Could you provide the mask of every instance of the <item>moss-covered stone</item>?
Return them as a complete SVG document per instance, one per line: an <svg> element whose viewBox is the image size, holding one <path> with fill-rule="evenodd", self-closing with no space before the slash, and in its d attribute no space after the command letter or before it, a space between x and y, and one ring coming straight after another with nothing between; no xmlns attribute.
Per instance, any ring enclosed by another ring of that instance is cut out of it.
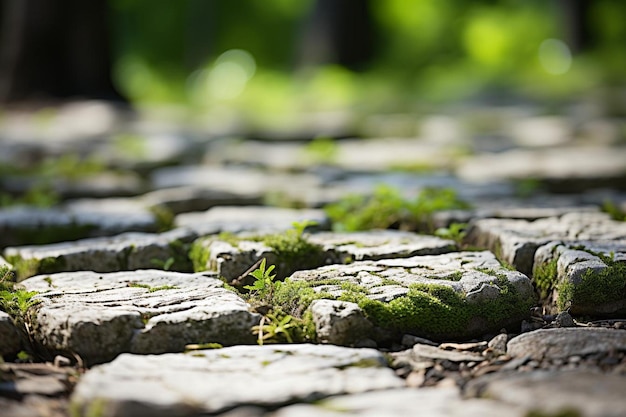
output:
<svg viewBox="0 0 626 417"><path fill-rule="evenodd" d="M466 294L448 283L415 283L408 286L408 291L403 295L397 296L389 301L382 301L371 292L372 288L380 288L376 285L369 287L339 279L301 280L287 279L274 294L273 302L291 314L296 315L302 314L315 299L334 299L356 303L375 326L397 334L411 333L437 340L448 339L464 339L473 337L517 323L527 316L530 308L535 302L534 298L527 294L520 294L504 273L493 271L492 278L484 283L498 288L499 294L496 299L473 302L466 298ZM395 287L399 286L396 281L390 280Z"/></svg>
<svg viewBox="0 0 626 417"><path fill-rule="evenodd" d="M553 247L551 258L535 264L533 279L536 286L544 303L549 303L554 299L556 310L561 311L568 309L575 314L604 315L620 314L626 311L626 263L615 261L613 257L597 251L592 250L583 245L561 245Z"/></svg>
<svg viewBox="0 0 626 417"><path fill-rule="evenodd" d="M17 281L21 281L32 276L47 273L53 273L65 271L66 262L64 256L50 257L41 259L31 258L24 258L18 255L13 256L7 256L7 260L12 264L16 273Z"/></svg>

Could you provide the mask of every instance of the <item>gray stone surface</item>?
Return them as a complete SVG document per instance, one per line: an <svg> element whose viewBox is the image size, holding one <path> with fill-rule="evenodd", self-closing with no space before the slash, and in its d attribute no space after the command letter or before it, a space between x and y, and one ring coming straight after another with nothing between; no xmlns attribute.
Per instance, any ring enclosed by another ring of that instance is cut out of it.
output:
<svg viewBox="0 0 626 417"><path fill-rule="evenodd" d="M315 193L321 182L316 176L308 174L298 173L273 172L250 168L242 168L199 165L195 166L184 166L164 168L154 171L151 179L155 189L185 186L193 186L220 191L235 193L250 199L274 196L282 196L284 203L297 202L306 202L311 198L310 193Z"/></svg>
<svg viewBox="0 0 626 417"><path fill-rule="evenodd" d="M626 174L626 148L595 147L583 146L573 147L561 148L530 150L517 149L493 154L480 154L464 160L456 171L460 178L475 181L482 181L498 179L515 179L536 178L558 182L564 185L568 183L573 185L577 180L582 186L586 183L601 184L618 184L623 181Z"/></svg>
<svg viewBox="0 0 626 417"><path fill-rule="evenodd" d="M372 231L345 233L331 232L323 232L310 234L308 240L323 247L325 251L332 251L336 259L341 260L348 258L354 261L399 258L403 258L420 255L434 255L451 252L456 249L456 245L453 241L437 237L393 230L376 230Z"/></svg>
<svg viewBox="0 0 626 417"><path fill-rule="evenodd" d="M481 247L485 247L494 252L503 260L514 266L523 273L532 274L534 256L538 247L553 241L573 242L583 240L613 240L626 238L626 222L613 221L606 213L580 212L573 212L559 217L540 219L532 222L521 220L499 219L483 219L473 222L470 226L467 237L467 243Z"/></svg>
<svg viewBox="0 0 626 417"><path fill-rule="evenodd" d="M542 276L543 280L551 279L550 288L546 290L545 301L556 300L558 309L568 309L573 314L599 316L620 315L626 312L626 278L623 274L626 269L626 239L607 241L572 241L565 245L560 242L553 242L540 247L536 251L534 259L534 274L539 276L550 264L556 262L556 268L555 275L550 277Z"/></svg>
<svg viewBox="0 0 626 417"><path fill-rule="evenodd" d="M22 206L11 207L0 210L0 246L6 246L48 243L91 237L108 236L130 231L143 232L153 232L157 230L157 225L155 216L143 207L124 199L105 199L101 200L84 200L69 204L65 207L47 209Z"/></svg>
<svg viewBox="0 0 626 417"><path fill-rule="evenodd" d="M576 355L580 356L611 351L626 351L626 331L601 328L557 328L553 329L542 329L522 334L511 339L507 345L507 354L518 357L529 356L534 359L562 359Z"/></svg>
<svg viewBox="0 0 626 417"><path fill-rule="evenodd" d="M188 272L193 269L187 257L187 249L184 244L192 241L198 235L187 229L179 228L160 234L138 233L130 232L111 237L93 238L45 245L12 247L6 248L3 254L19 268L24 264L24 270L20 272L20 279L26 278L25 274L30 276L39 274L74 271L112 272L125 270L146 269L163 269L167 262L169 270Z"/></svg>
<svg viewBox="0 0 626 417"><path fill-rule="evenodd" d="M130 196L139 194L145 191L145 187L140 177L136 173L128 172L118 172L104 171L97 173L88 173L77 178L65 177L59 175L52 178L48 178L48 185L52 191L63 199L70 198L102 198L116 196ZM34 188L41 186L41 179L33 176L14 176L8 175L0 179L0 183L3 189L9 192L17 194L23 194Z"/></svg>
<svg viewBox="0 0 626 417"><path fill-rule="evenodd" d="M425 388L417 390L406 388L393 390L377 391L368 393L338 396L323 400L315 404L298 404L285 407L270 415L274 417L342 417L349 416L384 417L413 416L444 417L497 417L502 416L521 417L526 415L526 409L522 406L509 404L483 399L463 399L456 388Z"/></svg>
<svg viewBox="0 0 626 417"><path fill-rule="evenodd" d="M289 265L288 259L284 259L276 251L259 240L264 235L245 233L235 236L239 240L235 242L231 240L213 236L199 240L196 244L202 246L208 254L206 268L215 272L229 281L237 278L261 258L266 258L268 264L275 264L279 278L284 278L296 270L308 269L330 264L351 262L355 260L369 260L386 259L446 253L457 248L453 241L439 238L434 236L418 235L413 233L388 230L378 230L365 232L343 233L325 232L305 234L306 240L320 249L322 254L312 254L297 265Z"/></svg>
<svg viewBox="0 0 626 417"><path fill-rule="evenodd" d="M290 229L294 222L315 221L320 228L328 227L328 219L322 210L310 209L295 209L260 206L251 206L247 207L237 206L218 206L203 212L196 212L180 214L175 218L175 225L189 228L200 234L209 234L223 231L236 232L245 231L272 232Z"/></svg>
<svg viewBox="0 0 626 417"><path fill-rule="evenodd" d="M558 414L569 410L570 415L578 415L586 417L617 417L626 415L626 399L623 394L626 386L626 377L622 375L607 374L585 371L533 371L524 373L502 372L490 374L470 382L466 388L466 395L474 396L479 395L505 404L514 407L520 407L544 413L539 415L566 415Z"/></svg>
<svg viewBox="0 0 626 417"><path fill-rule="evenodd" d="M97 224L100 231L100 235L111 235L128 231L140 231L149 232L156 231L158 226L154 213L140 200L133 198L100 198L96 199L82 199L70 201L64 204L64 209L84 223Z"/></svg>
<svg viewBox="0 0 626 417"><path fill-rule="evenodd" d="M255 343L251 327L259 322L260 316L249 312L247 303L234 293L224 289L222 281L200 274L189 274L152 270L140 270L105 274L86 271L35 276L24 281L20 285L30 291L39 291L37 298L42 302L37 305L32 328L32 338L50 351L68 351L76 353L88 364L109 361L122 352L147 353L178 352L183 350L187 344L215 342L225 345Z"/></svg>
<svg viewBox="0 0 626 417"><path fill-rule="evenodd" d="M21 348L21 343L17 329L15 327L11 318L7 313L0 311L0 356L16 354Z"/></svg>
<svg viewBox="0 0 626 417"><path fill-rule="evenodd" d="M72 404L84 413L101 404L104 417L155 417L190 416L215 413L235 407L253 405L271 408L297 401L313 401L333 395L358 393L402 387L405 383L386 367L383 355L375 350L343 348L333 345L293 345L239 346L213 350L195 351L191 354L173 354L140 356L128 354L121 355L111 363L94 368L81 378L71 398Z"/></svg>
<svg viewBox="0 0 626 417"><path fill-rule="evenodd" d="M359 308L357 304L343 301L320 299L312 302L310 306L313 321L315 325L317 342L346 346L353 346L358 344L368 337L373 329L372 324L364 316L363 311Z"/></svg>
<svg viewBox="0 0 626 417"><path fill-rule="evenodd" d="M534 293L529 279L521 273L503 268L491 252L461 252L438 255L371 261L361 261L346 265L329 265L312 270L295 272L290 278L290 282L306 281L317 292L323 292L337 298L345 294L351 286L357 286L368 299L384 303L377 308L375 303L370 305L373 310L365 312L371 320L376 321L370 314L378 314L386 303L393 312L395 308L402 312L389 323L381 322L375 325L396 327L403 332L439 339L449 337L461 338L481 335L517 322L529 314L528 310L534 300ZM424 285L419 291L409 289L414 284ZM500 309L499 304L503 301L507 296L507 308ZM493 313L490 320L485 319L488 310ZM321 280L334 280L328 283L315 284ZM466 300L466 304L454 300ZM393 320L403 324L394 325Z"/></svg>
<svg viewBox="0 0 626 417"><path fill-rule="evenodd" d="M207 210L212 207L217 206L250 205L259 205L263 203L263 199L259 196L253 196L232 191L226 190L216 190L209 188L194 186L182 186L155 190L138 197L146 206L153 207L163 207L175 214L190 212Z"/></svg>

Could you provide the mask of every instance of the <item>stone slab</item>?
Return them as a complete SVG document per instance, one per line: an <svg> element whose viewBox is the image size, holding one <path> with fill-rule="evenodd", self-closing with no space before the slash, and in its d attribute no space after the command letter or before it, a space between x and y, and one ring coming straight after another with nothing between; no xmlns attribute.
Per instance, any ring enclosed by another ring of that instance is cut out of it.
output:
<svg viewBox="0 0 626 417"><path fill-rule="evenodd" d="M619 240L573 241L568 243L554 242L539 247L535 253L533 273L537 282L541 282L544 301L552 309L569 311L573 314L597 316L620 316L626 312L626 239Z"/></svg>
<svg viewBox="0 0 626 417"><path fill-rule="evenodd" d="M304 234L306 241L318 248L320 253L304 254L302 261L293 266L285 256L261 241L264 235L260 234L251 236L247 233L231 236L229 240L223 240L217 235L198 240L195 244L202 248L207 254L206 268L231 281L237 278L260 259L267 258L267 263L277 265L276 271L280 280L296 270L315 268L326 264L347 263L357 260L377 260L446 253L456 249L456 245L453 241L425 235L391 230L378 230L374 231L346 233L324 232ZM233 242L234 237L237 241Z"/></svg>
<svg viewBox="0 0 626 417"><path fill-rule="evenodd" d="M601 328L557 328L553 329L541 329L519 335L510 340L507 345L507 353L512 356L519 357L529 356L535 360L550 359L562 359L574 356L581 356L598 353L604 353L614 351L626 351L626 331Z"/></svg>
<svg viewBox="0 0 626 417"><path fill-rule="evenodd" d="M193 270L187 255L187 244L198 236L188 229L180 228L163 233L157 234L128 232L111 237L92 238L45 245L10 247L5 249L4 254L15 266L19 280L35 275L51 273L77 271L113 272L117 271L141 269L165 269L183 272L189 272Z"/></svg>
<svg viewBox="0 0 626 417"><path fill-rule="evenodd" d="M414 389L406 388L402 389L369 392L367 393L338 396L323 400L315 404L298 404L285 407L270 415L274 417L342 417L355 415L369 417L425 416L432 417L451 417L474 416L496 417L501 416L521 417L527 415L524 407L483 399L463 399L456 388L432 388Z"/></svg>
<svg viewBox="0 0 626 417"><path fill-rule="evenodd" d="M539 370L525 373L501 372L486 375L468 383L465 390L468 396L479 395L515 407L523 407L540 415L575 415L587 417L618 417L626 414L626 399L623 394L626 386L626 376L585 371L549 371Z"/></svg>
<svg viewBox="0 0 626 417"><path fill-rule="evenodd" d="M467 338L481 335L519 322L529 314L529 308L534 302L534 293L530 281L525 275L502 267L491 252L461 252L438 255L431 255L373 261L361 261L346 265L330 265L311 270L295 272L283 286L283 291L291 286L309 287L323 298L339 298L343 300L357 302L371 321L379 327L427 337L431 339Z"/></svg>
<svg viewBox="0 0 626 417"><path fill-rule="evenodd" d="M538 247L553 241L572 242L583 240L609 240L626 239L626 222L613 221L607 213L579 212L573 212L562 216L531 221L502 219L482 219L471 223L466 239L467 242L473 245L486 248L497 254L499 258L514 266L522 272L528 275L532 273L535 252Z"/></svg>
<svg viewBox="0 0 626 417"><path fill-rule="evenodd" d="M153 207L164 207L170 212L174 214L207 210L215 206L254 205L259 205L263 203L263 198L256 196L225 190L216 190L209 188L194 186L182 186L155 190L138 197L146 206Z"/></svg>
<svg viewBox="0 0 626 417"><path fill-rule="evenodd" d="M35 297L41 301L34 309L34 321L31 332L33 339L51 352L68 351L76 353L88 364L109 361L122 352L147 353L180 352L187 344L218 343L225 345L255 343L251 327L259 322L261 316L249 312L247 303L236 294L223 288L223 282L215 278L199 274L190 274L153 270L139 270L104 274L88 271L41 275L22 281L19 285L28 290L41 292Z"/></svg>
<svg viewBox="0 0 626 417"><path fill-rule="evenodd" d="M143 207L137 207L134 203L130 206L124 203L118 206L119 201L113 202L109 200L98 201L90 200L87 202L80 202L64 207L47 209L22 206L17 206L4 209L0 209L0 247L33 244L44 244L91 237L109 236L125 232L154 232L158 229L155 216Z"/></svg>
<svg viewBox="0 0 626 417"><path fill-rule="evenodd" d="M319 228L329 228L328 220L323 210L311 209L296 209L261 206L218 206L203 212L182 213L176 216L174 224L178 227L187 227L200 234L220 233L220 231L237 232L245 231L272 232L290 229L294 222L313 221L317 223Z"/></svg>
<svg viewBox="0 0 626 417"><path fill-rule="evenodd" d="M219 191L225 191L237 194L250 199L281 195L285 203L299 203L308 201L308 194L314 192L321 184L320 179L314 175L302 173L295 173L275 172L253 168L227 167L203 165L188 165L184 166L163 168L154 171L151 177L151 181L154 189L187 186L192 186Z"/></svg>
<svg viewBox="0 0 626 417"><path fill-rule="evenodd" d="M540 179L545 183L561 191L575 190L578 184L577 192L582 189L603 186L613 186L622 187L626 178L626 148L620 148L601 146L570 146L572 147L533 150L517 149L493 154L481 154L465 159L459 166L456 171L460 178L471 181L489 181L507 179L520 179L533 178Z"/></svg>
<svg viewBox="0 0 626 417"><path fill-rule="evenodd" d="M271 408L299 401L313 401L333 395L363 392L403 387L404 382L389 369L382 354L372 349L355 349L326 345L289 345L241 346L211 350L195 351L191 354L138 355L122 354L111 363L91 369L81 378L71 398L72 405L87 415L89 410L100 406L105 417L175 416L179 417L212 414L239 406L257 406Z"/></svg>

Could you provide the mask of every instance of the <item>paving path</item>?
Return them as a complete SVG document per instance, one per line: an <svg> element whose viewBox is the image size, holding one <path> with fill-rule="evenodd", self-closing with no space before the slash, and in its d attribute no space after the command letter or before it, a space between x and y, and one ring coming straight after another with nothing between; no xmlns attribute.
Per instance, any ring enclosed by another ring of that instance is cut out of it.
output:
<svg viewBox="0 0 626 417"><path fill-rule="evenodd" d="M71 153L72 149L103 156L107 169L91 172L76 159L72 168L83 173L67 178L59 168L51 185L63 199L51 208L16 206L0 209L0 233L3 310L0 314L0 414L8 416L251 416L278 417L359 415L370 416L622 416L626 414L626 221L623 188L626 160L619 138L605 138L601 146L575 136L567 119L525 116L515 121L513 133L497 144L476 132L464 132L451 118L424 120L424 138L350 139L327 144L297 141L244 141L209 137L193 132L139 136L141 152L130 152L114 137L75 135L70 126L51 142L33 132L32 141L10 123L0 139L0 155L24 158ZM370 195L381 182L400 191L386 197L413 200L429 187L450 188L473 207L430 211L416 222L405 221L406 212L390 213L382 205L368 215L398 216L398 223L414 230L338 231L339 222L321 208L352 193ZM3 189L18 191L33 186L36 178L22 173L2 176ZM455 128L453 136L437 129L444 119ZM568 191L577 184L584 188L573 194L555 194L542 191ZM475 155L460 157L467 144L474 146ZM137 132L142 128L131 123L124 128ZM11 269L19 282L8 284ZM454 223L467 223L463 233ZM538 141L536 133L551 134Z"/></svg>

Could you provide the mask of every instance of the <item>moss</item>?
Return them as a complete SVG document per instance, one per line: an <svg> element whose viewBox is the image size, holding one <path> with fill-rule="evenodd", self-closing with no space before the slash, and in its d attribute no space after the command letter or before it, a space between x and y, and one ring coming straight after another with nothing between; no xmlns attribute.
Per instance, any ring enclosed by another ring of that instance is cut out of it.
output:
<svg viewBox="0 0 626 417"><path fill-rule="evenodd" d="M189 272L194 271L194 267L192 262L189 257L190 253L190 244L181 242L180 240L174 240L168 244L168 246L172 261L169 270L172 270L182 272Z"/></svg>
<svg viewBox="0 0 626 417"><path fill-rule="evenodd" d="M577 306L596 306L602 304L626 299L626 264L615 262L607 262L607 267L599 271L589 269L584 273L580 282L576 284L566 281L559 283L558 288L558 293L557 306L562 310L572 307L572 311L576 312Z"/></svg>
<svg viewBox="0 0 626 417"><path fill-rule="evenodd" d="M558 261L558 257L554 256L549 262L541 264L535 267L533 271L533 280L541 298L542 299L549 297L550 293L555 287L558 281L557 265Z"/></svg>
<svg viewBox="0 0 626 417"><path fill-rule="evenodd" d="M533 272L533 279L542 299L546 299L555 289L558 294L556 302L559 310L565 310L571 307L573 312L585 306L592 306L626 299L626 264L614 261L613 257L587 249L583 245L569 247L572 249L585 251L601 259L607 267L600 270L589 269L584 272L580 282L575 284L566 279L560 280L557 273L558 256L554 256L550 261L536 267Z"/></svg>
<svg viewBox="0 0 626 417"><path fill-rule="evenodd" d="M324 284L329 280L315 281L292 281L287 279L276 294L273 301L294 314L305 311L313 300L323 298L354 302L363 310L367 318L380 327L401 333L410 333L435 338L444 338L448 337L459 338L470 337L477 331L495 330L505 323L518 320L527 315L530 307L535 303L532 299L520 299L514 286L503 276L495 276L492 283L500 288L501 294L498 300L480 303L469 303L463 296L447 285L419 284L411 285L407 294L388 302L373 300L367 296L368 290L355 284L347 285L342 284L343 293L338 297L326 292L316 292L314 288ZM482 322L472 327L472 321L477 319Z"/></svg>
<svg viewBox="0 0 626 417"><path fill-rule="evenodd" d="M21 281L27 278L40 274L62 272L66 270L66 259L62 256L44 258L40 260L31 258L32 259L25 259L18 255L16 255L7 257L7 261L13 265L16 272L17 281Z"/></svg>
<svg viewBox="0 0 626 417"><path fill-rule="evenodd" d="M164 206L155 206L150 208L150 212L154 215L155 220L158 233L159 232L164 232L170 230L174 228L174 220L175 216L173 212Z"/></svg>
<svg viewBox="0 0 626 417"><path fill-rule="evenodd" d="M318 267L324 264L324 253L323 248L319 245L309 242L304 235L295 230L291 229L283 233L279 234L272 234L264 237L262 241L266 246L270 247L276 256L277 260L276 271L279 279L286 277L298 270L311 269Z"/></svg>
<svg viewBox="0 0 626 417"><path fill-rule="evenodd" d="M211 239L202 238L198 239L192 243L188 252L188 257L192 264L193 271L196 272L206 271L209 263L210 255L209 243Z"/></svg>
<svg viewBox="0 0 626 417"><path fill-rule="evenodd" d="M459 281L461 280L463 276L463 272L459 271L455 271L447 275L428 275L427 278L432 279L438 280Z"/></svg>

